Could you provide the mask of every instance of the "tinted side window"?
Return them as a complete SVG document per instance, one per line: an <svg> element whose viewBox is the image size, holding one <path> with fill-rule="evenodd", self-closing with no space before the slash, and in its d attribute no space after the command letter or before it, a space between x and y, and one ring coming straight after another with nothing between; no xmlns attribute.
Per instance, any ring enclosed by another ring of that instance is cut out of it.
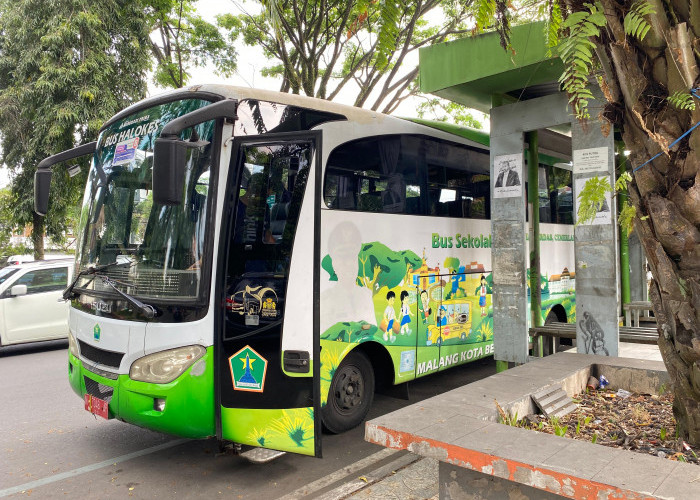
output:
<svg viewBox="0 0 700 500"><path fill-rule="evenodd" d="M330 121L345 121L346 117L339 114L310 109L302 108L295 106L251 99L245 99L240 102L237 111L238 119L236 120L235 131L235 136L308 130L318 125Z"/></svg>
<svg viewBox="0 0 700 500"><path fill-rule="evenodd" d="M27 286L27 294L41 293L65 289L67 285L68 269L67 267L42 269L29 272L19 278L15 285L23 284Z"/></svg>
<svg viewBox="0 0 700 500"><path fill-rule="evenodd" d="M458 146L435 140L426 140L426 161L428 176L429 215L447 217L461 217L481 219L490 219L490 209L489 156L488 152Z"/></svg>
<svg viewBox="0 0 700 500"><path fill-rule="evenodd" d="M549 172L548 181L549 201L551 209L551 222L562 224L574 224L573 206L572 172L568 170L553 167L548 167Z"/></svg>
<svg viewBox="0 0 700 500"><path fill-rule="evenodd" d="M335 149L330 155L327 163L324 190L325 203L329 208L373 212L454 217L488 218L490 214L489 191L489 160L488 153L463 146L421 136L397 135L367 138L347 143Z"/></svg>

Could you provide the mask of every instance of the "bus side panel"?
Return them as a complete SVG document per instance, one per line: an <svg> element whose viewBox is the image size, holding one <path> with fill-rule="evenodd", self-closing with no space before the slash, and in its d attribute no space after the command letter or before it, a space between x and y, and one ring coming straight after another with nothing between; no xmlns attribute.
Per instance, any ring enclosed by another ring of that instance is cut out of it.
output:
<svg viewBox="0 0 700 500"><path fill-rule="evenodd" d="M493 354L493 326L490 221L324 210L322 214L321 263L321 382L322 406L325 402L332 375L352 346L370 341L384 345L393 360L395 384ZM573 226L542 224L543 319L555 305L562 305L569 319L575 317L574 275L568 269L573 267Z"/></svg>
<svg viewBox="0 0 700 500"><path fill-rule="evenodd" d="M575 267L573 226L558 224L540 224L541 276L541 295L542 319L546 319L548 314L554 307L559 305L564 309L568 322L575 322L576 315L575 298ZM528 298L529 296L529 281L528 283Z"/></svg>
<svg viewBox="0 0 700 500"><path fill-rule="evenodd" d="M395 383L401 383L445 367L444 351L453 365L490 354L493 337L491 298L491 251L490 221L357 212L338 210L322 210L320 310L322 348L321 355L321 395L324 402L332 374L349 350L347 346L371 341L384 345L393 360Z"/></svg>

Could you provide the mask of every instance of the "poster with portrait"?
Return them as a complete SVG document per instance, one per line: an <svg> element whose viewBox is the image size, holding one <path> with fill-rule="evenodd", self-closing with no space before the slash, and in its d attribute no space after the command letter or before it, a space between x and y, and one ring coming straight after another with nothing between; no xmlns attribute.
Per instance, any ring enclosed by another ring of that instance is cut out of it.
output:
<svg viewBox="0 0 700 500"><path fill-rule="evenodd" d="M494 168L493 172L494 186L494 198L501 198L515 197L522 196L523 154L513 154L511 155L502 155L494 157Z"/></svg>

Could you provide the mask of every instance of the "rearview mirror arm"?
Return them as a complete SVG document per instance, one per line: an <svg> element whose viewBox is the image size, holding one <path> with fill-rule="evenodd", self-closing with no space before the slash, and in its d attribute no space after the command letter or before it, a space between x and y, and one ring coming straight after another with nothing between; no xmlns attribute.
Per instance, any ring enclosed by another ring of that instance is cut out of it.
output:
<svg viewBox="0 0 700 500"><path fill-rule="evenodd" d="M96 141L94 141L43 159L37 167L34 178L34 186L35 212L42 216L46 215L48 205L49 189L52 172L52 167L56 164L72 159L87 155L92 154L96 151ZM106 174L99 168L98 173L102 182L106 183Z"/></svg>

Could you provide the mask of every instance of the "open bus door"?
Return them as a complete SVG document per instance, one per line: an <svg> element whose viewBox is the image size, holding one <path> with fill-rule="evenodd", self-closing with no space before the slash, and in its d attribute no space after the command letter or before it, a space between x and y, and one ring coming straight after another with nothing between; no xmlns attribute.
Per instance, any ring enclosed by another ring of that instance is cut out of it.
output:
<svg viewBox="0 0 700 500"><path fill-rule="evenodd" d="M318 150L319 131L246 137L234 141L227 200L223 225L221 248L225 310L217 338L217 435L219 439L256 447L315 456L321 455L320 428L318 284L318 239L315 234L320 216L320 174Z"/></svg>

